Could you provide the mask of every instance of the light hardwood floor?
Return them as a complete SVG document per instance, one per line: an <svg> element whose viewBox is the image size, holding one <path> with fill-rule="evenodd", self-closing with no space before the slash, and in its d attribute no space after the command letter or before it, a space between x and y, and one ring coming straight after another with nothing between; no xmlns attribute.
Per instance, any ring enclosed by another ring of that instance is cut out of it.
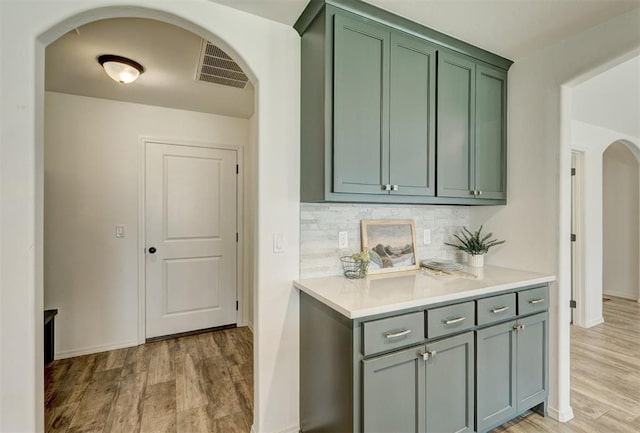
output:
<svg viewBox="0 0 640 433"><path fill-rule="evenodd" d="M636 302L612 297L611 300L604 303L604 324L587 329L571 326L571 404L576 418L567 423L560 423L533 413L519 418L492 431L492 433L550 432L573 433L640 433L640 305Z"/></svg>
<svg viewBox="0 0 640 433"><path fill-rule="evenodd" d="M252 363L252 335L246 327L204 334L54 362L45 370L46 432L147 433L171 432L180 433L218 432L223 433L248 432L251 424L253 388ZM496 429L491 433L549 432L572 433L640 433L640 303L614 298L604 304L605 324L588 329L572 327L571 349L572 375L571 403L575 414L574 420L563 424L531 412Z"/></svg>
<svg viewBox="0 0 640 433"><path fill-rule="evenodd" d="M46 432L89 433L194 433L205 432L228 433L247 433L252 423L253 404L253 336L247 328L237 328L147 344L130 348L56 361L45 367L45 418Z"/></svg>

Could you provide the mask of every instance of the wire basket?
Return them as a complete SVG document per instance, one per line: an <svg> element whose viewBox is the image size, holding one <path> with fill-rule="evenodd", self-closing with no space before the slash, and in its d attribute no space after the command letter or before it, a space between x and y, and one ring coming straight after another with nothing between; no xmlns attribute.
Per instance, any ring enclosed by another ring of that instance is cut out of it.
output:
<svg viewBox="0 0 640 433"><path fill-rule="evenodd" d="M351 279L360 279L366 277L369 265L369 261L365 261L357 259L355 259L350 256L344 256L340 258L340 260L342 265L344 276Z"/></svg>

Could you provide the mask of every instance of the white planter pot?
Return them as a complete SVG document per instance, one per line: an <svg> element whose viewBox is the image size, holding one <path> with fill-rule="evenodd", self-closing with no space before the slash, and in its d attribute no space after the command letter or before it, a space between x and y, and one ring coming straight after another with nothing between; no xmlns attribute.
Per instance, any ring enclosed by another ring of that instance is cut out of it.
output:
<svg viewBox="0 0 640 433"><path fill-rule="evenodd" d="M484 255L469 255L468 258L468 265L471 267L482 268L484 265Z"/></svg>

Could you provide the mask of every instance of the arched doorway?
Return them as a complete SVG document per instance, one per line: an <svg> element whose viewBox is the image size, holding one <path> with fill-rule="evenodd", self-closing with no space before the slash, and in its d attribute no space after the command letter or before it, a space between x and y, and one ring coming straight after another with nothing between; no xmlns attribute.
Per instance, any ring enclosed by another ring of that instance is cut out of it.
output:
<svg viewBox="0 0 640 433"><path fill-rule="evenodd" d="M640 148L628 141L618 141L609 145L603 154L603 211L602 215L603 231L603 294L606 299L611 296L638 301L640 297L639 289L640 285L638 270L640 262L640 236L639 229L640 225L639 190L639 162Z"/></svg>
<svg viewBox="0 0 640 433"><path fill-rule="evenodd" d="M42 359L39 355L42 345L42 172L44 47L68 31L87 22L114 17L134 17L154 19L171 23L218 42L245 68L257 89L257 111L260 121L256 126L257 148L267 147L256 163L257 214L253 224L258 241L254 244L256 272L255 339L255 391L254 426L256 431L281 431L297 423L297 295L292 292L290 282L298 276L299 178L299 39L293 29L210 2L190 1L175 3L162 2L149 9L146 1L130 0L127 4L106 0L98 10L88 3L39 3L37 8L21 2L2 4L3 28L13 35L10 41L2 39L3 56L13 61L4 63L1 84L6 107L12 105L15 109L3 111L2 154L11 169L1 171L2 183L10 193L11 208L2 206L3 251L2 257L3 273L2 321L12 326L3 326L0 332L3 351L1 380L3 385L0 425L7 431L43 431ZM276 257L271 254L269 243L273 233L284 233L287 250Z"/></svg>

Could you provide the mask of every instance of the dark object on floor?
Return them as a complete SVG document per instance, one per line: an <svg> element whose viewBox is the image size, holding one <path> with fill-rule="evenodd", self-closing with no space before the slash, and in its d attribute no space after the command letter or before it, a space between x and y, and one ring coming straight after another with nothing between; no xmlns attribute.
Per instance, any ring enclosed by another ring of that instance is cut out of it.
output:
<svg viewBox="0 0 640 433"><path fill-rule="evenodd" d="M47 364L53 361L54 357L54 327L55 317L59 311L56 309L44 310L44 363Z"/></svg>
<svg viewBox="0 0 640 433"><path fill-rule="evenodd" d="M603 302L606 302L611 300L611 298L603 297Z"/></svg>

